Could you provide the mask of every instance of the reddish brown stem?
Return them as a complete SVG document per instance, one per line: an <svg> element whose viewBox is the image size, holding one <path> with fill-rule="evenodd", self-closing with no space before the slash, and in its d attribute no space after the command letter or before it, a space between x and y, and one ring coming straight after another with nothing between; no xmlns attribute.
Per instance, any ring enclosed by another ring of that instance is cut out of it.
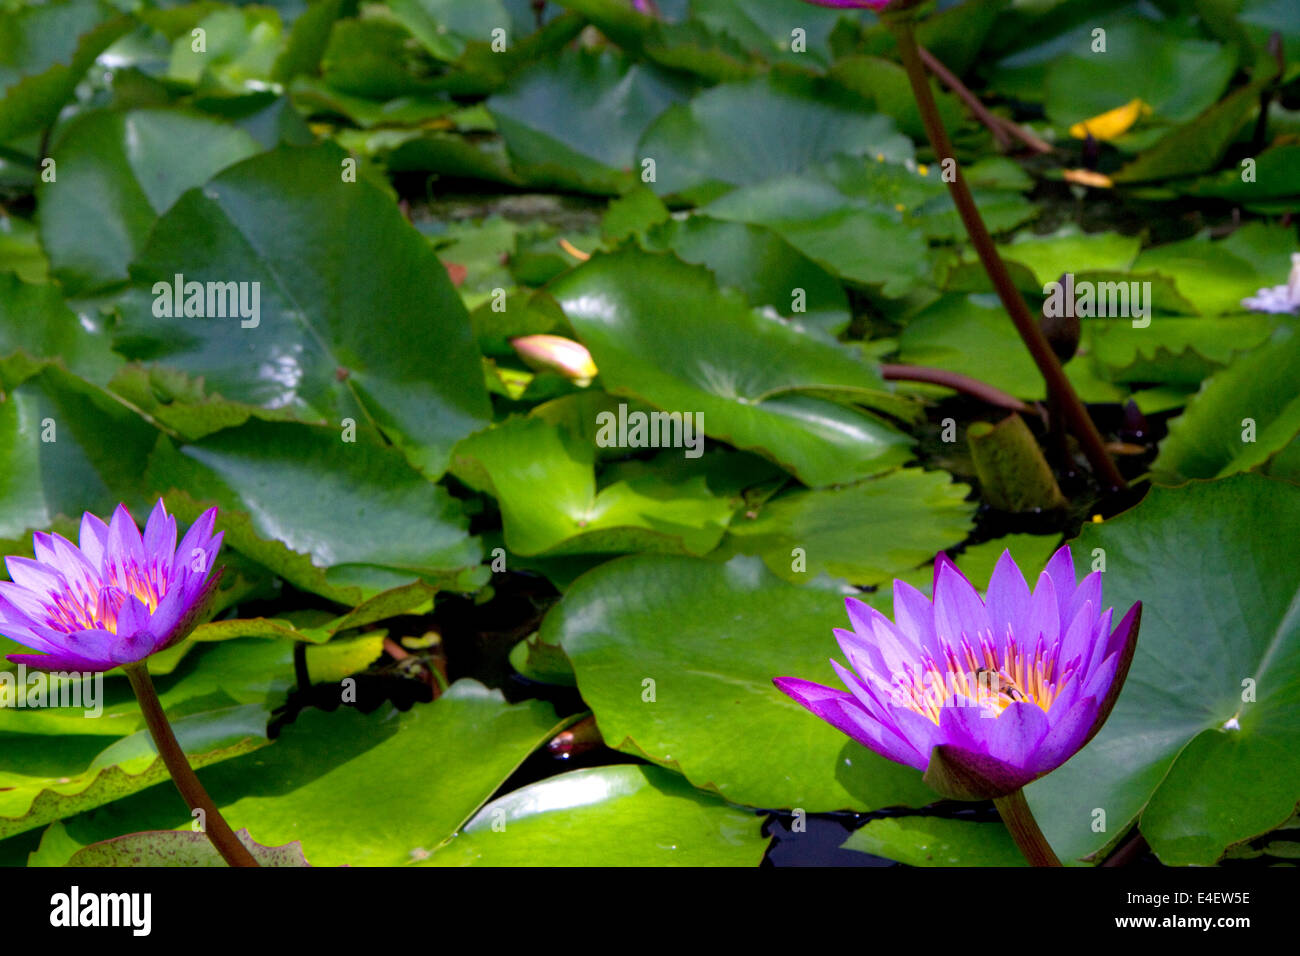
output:
<svg viewBox="0 0 1300 956"><path fill-rule="evenodd" d="M260 865L232 830L199 780L183 751L165 715L144 662L137 662L123 667L140 704L145 721L157 748L177 788L191 810L202 810L204 832L227 864L233 867L256 867Z"/></svg>
<svg viewBox="0 0 1300 956"><path fill-rule="evenodd" d="M1015 123L991 112L963 82L929 51L918 45L917 50L922 62L941 82L956 94L981 123L986 126L1003 147L1009 146L1011 136L1037 152L1046 153L1054 151L1052 146Z"/></svg>
<svg viewBox="0 0 1300 956"><path fill-rule="evenodd" d="M885 380L922 382L944 386L971 396L991 405L1019 412L1031 412L1032 408L1022 401L990 385L968 376L942 369L900 364L883 364L879 367Z"/></svg>
<svg viewBox="0 0 1300 956"><path fill-rule="evenodd" d="M1016 791L993 801L1005 825L1019 848L1032 867L1058 867L1062 865L1038 826L1021 790Z"/></svg>
<svg viewBox="0 0 1300 956"><path fill-rule="evenodd" d="M953 163L948 185L955 205L984 268L1012 321L1044 378L1048 390L1057 397L1068 425L1079 441L1097 477L1113 490L1126 488L1126 483L1108 454L1098 430L1075 392L1035 318L1031 314L998 253L958 165ZM897 36L900 55L907 72L933 151L941 162L955 155L938 114L925 69L918 52L912 20L907 15L887 20Z"/></svg>

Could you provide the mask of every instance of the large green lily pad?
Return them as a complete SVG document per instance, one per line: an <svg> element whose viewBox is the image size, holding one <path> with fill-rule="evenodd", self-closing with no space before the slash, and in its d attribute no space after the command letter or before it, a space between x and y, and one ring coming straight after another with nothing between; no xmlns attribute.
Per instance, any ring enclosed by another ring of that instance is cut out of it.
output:
<svg viewBox="0 0 1300 956"><path fill-rule="evenodd" d="M964 500L970 487L954 483L947 473L904 469L842 488L798 491L765 503L752 518L736 519L730 528L727 545L742 553L760 554L770 571L789 582L801 583L823 571L857 585L874 585L932 558L940 549L954 545L969 533L975 505Z"/></svg>
<svg viewBox="0 0 1300 956"><path fill-rule="evenodd" d="M921 867L955 867L1026 866L1025 859L1004 826L998 822L975 822L933 817L898 817L873 820L851 834L842 847Z"/></svg>
<svg viewBox="0 0 1300 956"><path fill-rule="evenodd" d="M162 441L150 460L146 481L161 495L176 487L203 501L215 501L223 510L249 513L255 533L309 558L316 567L327 569L326 582L337 587L360 587L367 595L426 576L435 581L477 564L481 554L477 541L467 534L468 523L459 504L440 486L432 485L392 449L364 439L349 444L338 430L298 424L254 421L178 447ZM304 586L313 587L311 579L299 579ZM247 542L231 539L237 549Z"/></svg>
<svg viewBox="0 0 1300 956"><path fill-rule="evenodd" d="M186 192L159 221L131 274L138 286L125 302L116 345L130 356L164 363L205 378L209 390L250 405L293 412L312 421L374 423L420 468L436 477L444 470L454 442L487 423L489 406L467 313L428 242L404 220L395 203L362 176L345 182L344 154L335 147L296 149L284 147L232 166L202 188ZM221 283L258 283L258 316L158 316L166 291L153 294L155 284L172 285L178 273L188 282Z"/></svg>
<svg viewBox="0 0 1300 956"><path fill-rule="evenodd" d="M56 181L42 184L37 193L42 241L54 273L73 294L127 278L128 265L145 244L156 221L186 190L201 185L222 169L258 152L257 144L248 133L214 119L175 110L151 109L126 112L96 111L79 116L63 133L52 152L59 174Z"/></svg>
<svg viewBox="0 0 1300 956"><path fill-rule="evenodd" d="M1134 600L1144 602L1141 631L1130 673L1114 711L1096 738L1068 763L1025 790L1033 812L1060 857L1075 859L1096 853L1116 841L1139 816L1142 833L1164 863L1212 865L1228 846L1269 831L1290 817L1300 796L1300 769L1294 759L1300 740L1300 490L1294 483L1249 475L1169 489L1157 487L1133 510L1099 525L1088 525L1072 546L1077 563L1091 562L1096 548L1105 550L1104 601L1122 614Z"/></svg>
<svg viewBox="0 0 1300 956"><path fill-rule="evenodd" d="M717 546L733 509L727 499L712 495L703 476L676 483L646 475L596 488L594 446L560 427L530 416L472 436L457 447L457 474L468 483L496 495L501 508L506 545L520 555L648 551L704 554Z"/></svg>
<svg viewBox="0 0 1300 956"><path fill-rule="evenodd" d="M908 438L860 409L808 393L832 391L844 399L892 410L904 408L874 367L836 344L751 310L739 295L719 290L709 272L671 257L628 248L594 258L548 287L597 363L607 391L633 396L667 411L702 413L704 430L709 436L755 451L795 472L806 483L817 486L846 481L887 470L910 457Z"/></svg>
<svg viewBox="0 0 1300 956"><path fill-rule="evenodd" d="M797 587L778 580L754 558L737 557L726 563L670 556L631 556L601 565L577 580L543 623L539 640L561 645L573 664L580 692L595 713L603 737L610 745L680 771L695 786L717 792L733 803L769 808L798 807L810 812L901 805L922 806L936 799L916 771L881 759L812 715L775 689L771 680L782 675L836 681L827 660L836 650L831 630L845 624L843 595L834 587Z"/></svg>
<svg viewBox="0 0 1300 956"><path fill-rule="evenodd" d="M794 75L773 75L713 87L687 103L669 108L647 130L639 146L640 157L655 159L656 175L653 188L662 195L682 194L698 200L719 195L733 186L754 183L800 170L840 153L853 156L880 155L898 162L913 155L912 142L898 132L891 118L868 110L864 101L839 91L828 83Z"/></svg>
<svg viewBox="0 0 1300 956"><path fill-rule="evenodd" d="M534 749L565 725L546 703L536 700L509 706L500 693L464 678L434 702L402 713L387 704L368 716L346 706L335 713L308 711L290 726L254 768L248 761L231 764L226 774L210 774L209 790L233 828L246 828L258 842L273 846L298 841L312 866L361 865L399 865L423 858L457 831Z"/></svg>
<svg viewBox="0 0 1300 956"><path fill-rule="evenodd" d="M1289 326L1282 326L1265 346L1241 358L1206 382L1203 390L1189 401L1185 414L1170 423L1169 436L1161 443L1159 455L1152 467L1161 480L1175 481L1181 478L1215 478L1258 466L1287 445L1300 433L1300 395L1295 388L1296 370L1300 363L1300 332Z"/></svg>
<svg viewBox="0 0 1300 956"><path fill-rule="evenodd" d="M559 775L514 791L485 806L469 824L427 862L432 866L755 866L762 860L768 839L760 834L762 818L692 788L679 776L657 767L623 765L592 768Z"/></svg>

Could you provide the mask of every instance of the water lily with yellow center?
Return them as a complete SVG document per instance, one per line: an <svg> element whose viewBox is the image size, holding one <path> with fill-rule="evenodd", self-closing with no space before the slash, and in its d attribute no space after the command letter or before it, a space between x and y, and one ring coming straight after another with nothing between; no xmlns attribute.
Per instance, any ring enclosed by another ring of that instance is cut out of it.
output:
<svg viewBox="0 0 1300 956"><path fill-rule="evenodd" d="M149 517L143 536L125 506L119 505L108 523L87 512L80 523L80 548L58 534L36 533L33 537L34 559L11 556L4 561L12 581L0 583L0 634L39 653L7 655L10 661L47 670L98 672L139 661L187 637L208 609L220 575L211 573L224 533L213 534L216 508L201 514L177 547L177 525L160 498Z"/></svg>
<svg viewBox="0 0 1300 956"><path fill-rule="evenodd" d="M1113 708L1133 657L1142 606L1135 603L1112 630L1112 609L1102 610L1101 574L1095 571L1078 583L1068 545L1055 552L1032 590L1008 551L999 558L984 599L944 553L935 560L933 601L903 581L894 581L895 621L851 597L847 602L852 629L835 632L850 667L831 662L847 691L792 677L776 678L775 685L802 706L883 757L924 771L926 782L943 796L958 799L997 799L1013 793L1067 761L1096 734Z"/></svg>

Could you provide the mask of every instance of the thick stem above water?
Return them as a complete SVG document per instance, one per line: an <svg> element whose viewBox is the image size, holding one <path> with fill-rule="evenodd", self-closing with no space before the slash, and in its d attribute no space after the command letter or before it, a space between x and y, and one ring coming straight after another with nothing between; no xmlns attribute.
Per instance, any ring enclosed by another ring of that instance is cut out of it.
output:
<svg viewBox="0 0 1300 956"><path fill-rule="evenodd" d="M1062 865L1039 828L1021 790L1017 790L1006 796L995 799L994 803L1005 825L1028 862L1033 866L1058 867Z"/></svg>

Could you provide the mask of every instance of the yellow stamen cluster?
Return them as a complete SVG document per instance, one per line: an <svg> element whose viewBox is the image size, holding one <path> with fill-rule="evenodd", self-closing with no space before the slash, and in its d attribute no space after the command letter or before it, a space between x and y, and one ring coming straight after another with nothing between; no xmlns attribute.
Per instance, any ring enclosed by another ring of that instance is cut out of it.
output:
<svg viewBox="0 0 1300 956"><path fill-rule="evenodd" d="M1032 653L1018 646L1013 637L1009 637L1000 651L987 636L981 639L977 651L964 636L956 648L946 644L940 662L927 653L922 657L919 675L908 668L904 674L896 675L894 702L938 724L944 706L980 706L990 716L997 717L1016 701L1031 703L1046 712L1073 675L1073 668L1058 669L1059 643L1047 648L1040 639Z"/></svg>

